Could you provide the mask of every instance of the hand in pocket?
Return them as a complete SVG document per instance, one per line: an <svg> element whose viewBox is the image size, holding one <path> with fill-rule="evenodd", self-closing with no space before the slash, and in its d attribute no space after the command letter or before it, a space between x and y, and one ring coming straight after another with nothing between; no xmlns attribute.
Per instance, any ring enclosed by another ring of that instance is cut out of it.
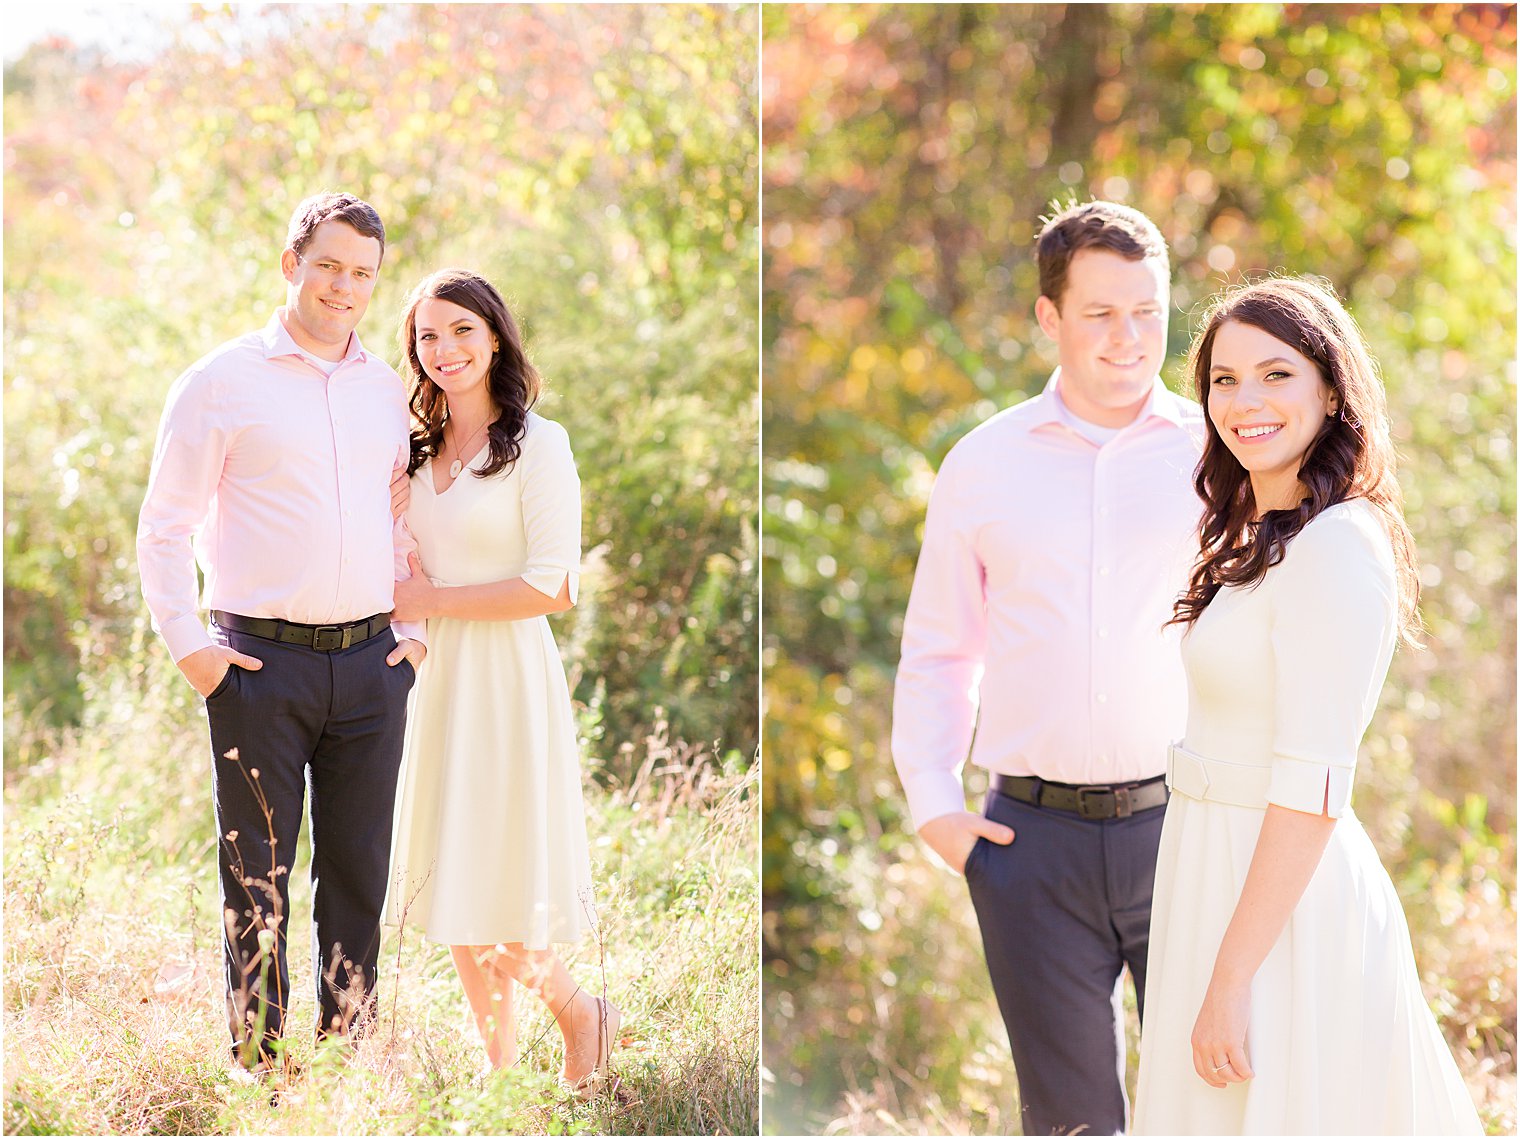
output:
<svg viewBox="0 0 1520 1139"><path fill-rule="evenodd" d="M962 811L940 816L924 824L919 831L920 836L952 870L964 875L966 865L979 836L1001 845L1006 845L1014 841L1015 833L1010 827L969 811Z"/></svg>

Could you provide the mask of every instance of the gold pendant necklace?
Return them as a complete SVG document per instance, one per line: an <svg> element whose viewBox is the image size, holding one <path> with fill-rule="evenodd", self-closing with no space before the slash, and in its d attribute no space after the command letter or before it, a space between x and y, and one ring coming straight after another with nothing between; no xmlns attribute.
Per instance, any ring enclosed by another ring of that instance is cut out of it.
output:
<svg viewBox="0 0 1520 1139"><path fill-rule="evenodd" d="M451 480L458 478L463 469L462 451L483 431L491 424L489 419L470 435L463 446L456 447L456 457L449 467L449 476Z"/></svg>

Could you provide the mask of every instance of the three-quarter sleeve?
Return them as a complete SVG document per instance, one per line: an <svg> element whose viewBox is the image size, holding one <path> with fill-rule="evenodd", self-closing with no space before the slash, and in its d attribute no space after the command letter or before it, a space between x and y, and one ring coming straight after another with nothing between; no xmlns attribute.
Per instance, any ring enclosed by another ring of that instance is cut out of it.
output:
<svg viewBox="0 0 1520 1139"><path fill-rule="evenodd" d="M915 829L936 817L966 809L960 775L975 729L987 636L985 582L954 451L942 467L930 497L924 535L903 626L901 657L895 680L891 739L893 756Z"/></svg>
<svg viewBox="0 0 1520 1139"><path fill-rule="evenodd" d="M535 418L524 442L519 462L522 485L522 511L528 555L522 579L537 591L555 598L568 580L570 602L578 599L581 521L580 484L568 436L563 427L552 421Z"/></svg>
<svg viewBox="0 0 1520 1139"><path fill-rule="evenodd" d="M1302 812L1339 817L1349 804L1358 747L1375 708L1397 636L1397 592L1389 540L1369 506L1353 503L1318 516L1291 542L1282 562L1274 570L1271 642L1274 656L1275 712L1272 770L1267 798L1270 803Z"/></svg>

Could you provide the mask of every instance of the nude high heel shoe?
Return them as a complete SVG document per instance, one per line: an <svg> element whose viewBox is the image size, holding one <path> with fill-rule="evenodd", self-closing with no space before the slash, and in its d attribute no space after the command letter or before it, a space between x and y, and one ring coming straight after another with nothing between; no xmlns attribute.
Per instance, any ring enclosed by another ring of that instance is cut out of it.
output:
<svg viewBox="0 0 1520 1139"><path fill-rule="evenodd" d="M621 1024L621 1011L604 997L597 997L597 1042L596 1063L591 1072L574 1082L562 1076L562 1081L574 1097L584 1102L617 1087L611 1067L611 1052Z"/></svg>

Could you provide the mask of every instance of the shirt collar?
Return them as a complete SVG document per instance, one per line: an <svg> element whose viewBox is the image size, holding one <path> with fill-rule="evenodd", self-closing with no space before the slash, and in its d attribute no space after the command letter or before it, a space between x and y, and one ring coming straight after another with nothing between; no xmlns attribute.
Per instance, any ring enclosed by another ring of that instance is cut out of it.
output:
<svg viewBox="0 0 1520 1139"><path fill-rule="evenodd" d="M276 309L261 334L264 355L266 359L292 355L308 357L312 355L297 344L285 326L284 319L287 312L286 305ZM340 363L368 361L368 355L356 332L351 332L346 351Z"/></svg>
<svg viewBox="0 0 1520 1139"><path fill-rule="evenodd" d="M1027 422L1029 430L1052 423L1070 427L1073 415L1060 397L1059 384L1061 369L1057 366L1031 408L1031 417ZM1183 401L1166 387L1159 376L1154 377L1151 389L1141 410L1131 425L1156 417L1186 430Z"/></svg>

